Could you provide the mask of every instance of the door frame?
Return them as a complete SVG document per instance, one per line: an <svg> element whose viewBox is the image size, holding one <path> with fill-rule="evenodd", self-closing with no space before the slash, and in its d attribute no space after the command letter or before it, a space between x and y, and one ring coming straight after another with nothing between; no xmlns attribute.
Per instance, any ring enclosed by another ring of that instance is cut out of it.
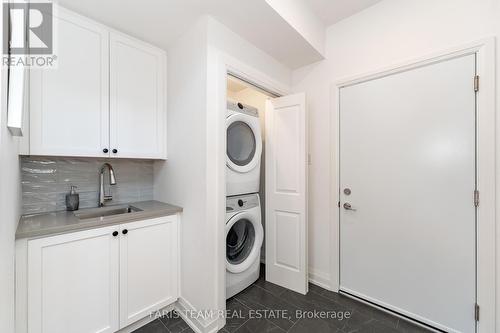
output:
<svg viewBox="0 0 500 333"><path fill-rule="evenodd" d="M375 79L470 54L477 54L477 73L480 77L480 86L476 99L477 118L476 125L477 141L476 145L477 163L477 188L480 192L480 203L477 209L476 258L476 298L481 310L480 319L477 325L477 333L495 332L497 314L496 303L496 208L497 201L496 190L497 179L496 174L496 157L500 155L495 152L500 148L496 144L496 129L500 124L496 119L496 94L495 37L491 37L463 45L385 67L381 69L358 75L343 78L331 84L332 112L330 128L332 132L331 138L331 166L330 171L331 185L330 189L331 197L330 211L331 227L330 242L331 246L330 275L332 290L338 292L340 284L340 209L338 205L340 198L340 176L339 172L340 158L340 104L339 97L341 88L363 82ZM473 78L471 78L471 89L473 89ZM471 204L473 204L473 195L471 191ZM474 310L471 306L471 317Z"/></svg>
<svg viewBox="0 0 500 333"><path fill-rule="evenodd" d="M227 98L227 75L231 74L278 96L283 96L291 93L291 87L275 79L261 71L229 55L214 48L209 48L208 61L216 65L209 66L210 70L208 76L214 78L207 81L216 83L207 87L208 111L208 122L207 131L212 131L209 137L216 138L210 144L214 149L209 149L208 154L214 153L215 159L210 160L215 164L208 165L208 172L217 177L209 177L209 185L214 191L215 195L209 197L208 209L213 209L210 213L219 221L226 221L226 215L226 120ZM217 287L214 293L217 300L218 309L226 310L226 245L225 224L218 223L215 229L217 261L216 275ZM225 318L220 316L217 319L217 327L222 328L225 324Z"/></svg>

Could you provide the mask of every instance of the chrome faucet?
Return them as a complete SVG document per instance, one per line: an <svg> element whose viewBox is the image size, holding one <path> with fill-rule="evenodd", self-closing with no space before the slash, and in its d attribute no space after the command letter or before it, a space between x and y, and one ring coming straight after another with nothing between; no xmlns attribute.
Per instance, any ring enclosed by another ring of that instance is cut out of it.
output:
<svg viewBox="0 0 500 333"><path fill-rule="evenodd" d="M107 201L111 201L112 200L111 189L109 190L109 194L105 196L104 185L104 173L106 168L108 168L109 172L110 182L109 180L110 185L116 185L116 179L114 173L113 167L108 163L104 163L101 167L100 169L99 176L100 185L99 190L99 200L98 205L99 207L103 207L105 202Z"/></svg>

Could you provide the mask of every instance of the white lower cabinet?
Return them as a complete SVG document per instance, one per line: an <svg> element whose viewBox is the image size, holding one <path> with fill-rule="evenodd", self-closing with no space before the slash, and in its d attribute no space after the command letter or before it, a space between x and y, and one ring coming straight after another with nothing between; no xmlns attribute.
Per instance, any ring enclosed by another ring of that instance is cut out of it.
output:
<svg viewBox="0 0 500 333"><path fill-rule="evenodd" d="M70 332L79 333L100 332L104 333L117 331L119 314L118 308L119 294L119 239L111 234L119 227L115 226L28 241L27 283L28 327L28 333L47 333Z"/></svg>
<svg viewBox="0 0 500 333"><path fill-rule="evenodd" d="M140 222L131 223L123 226L120 242L120 326L125 327L148 315L153 311L160 309L174 302L177 298L177 224L169 217Z"/></svg>
<svg viewBox="0 0 500 333"><path fill-rule="evenodd" d="M115 332L176 301L178 297L178 216L170 216L48 237L18 241L17 248L16 271L16 333L102 333Z"/></svg>

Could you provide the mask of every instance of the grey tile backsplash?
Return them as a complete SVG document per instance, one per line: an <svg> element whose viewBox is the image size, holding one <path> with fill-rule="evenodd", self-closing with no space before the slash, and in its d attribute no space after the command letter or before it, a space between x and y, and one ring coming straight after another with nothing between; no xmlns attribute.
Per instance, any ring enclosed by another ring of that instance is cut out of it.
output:
<svg viewBox="0 0 500 333"><path fill-rule="evenodd" d="M143 160L105 159L50 157L21 157L22 209L23 214L41 213L62 210L66 210L65 195L69 192L71 184L77 186L77 191L80 195L80 208L97 207L99 180L99 170L104 161L109 163L114 167L117 184L111 187L113 198L110 204L115 204L151 200L153 199L153 161ZM105 190L109 190L109 177L106 169L105 174Z"/></svg>

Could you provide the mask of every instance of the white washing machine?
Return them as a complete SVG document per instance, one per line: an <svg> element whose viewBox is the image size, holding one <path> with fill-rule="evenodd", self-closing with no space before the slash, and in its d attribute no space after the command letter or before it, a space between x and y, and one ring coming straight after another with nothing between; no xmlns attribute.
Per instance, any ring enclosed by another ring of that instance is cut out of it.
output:
<svg viewBox="0 0 500 333"><path fill-rule="evenodd" d="M242 196L228 197L226 203L226 298L230 298L243 290L249 286L259 278L260 268L260 255L264 234L261 218L260 198L258 194L251 194Z"/></svg>
<svg viewBox="0 0 500 333"><path fill-rule="evenodd" d="M227 107L226 130L227 135L226 166L226 195L231 196L258 192L260 183L260 171L262 148L262 138L259 118L258 115L258 109L238 103L227 102Z"/></svg>

